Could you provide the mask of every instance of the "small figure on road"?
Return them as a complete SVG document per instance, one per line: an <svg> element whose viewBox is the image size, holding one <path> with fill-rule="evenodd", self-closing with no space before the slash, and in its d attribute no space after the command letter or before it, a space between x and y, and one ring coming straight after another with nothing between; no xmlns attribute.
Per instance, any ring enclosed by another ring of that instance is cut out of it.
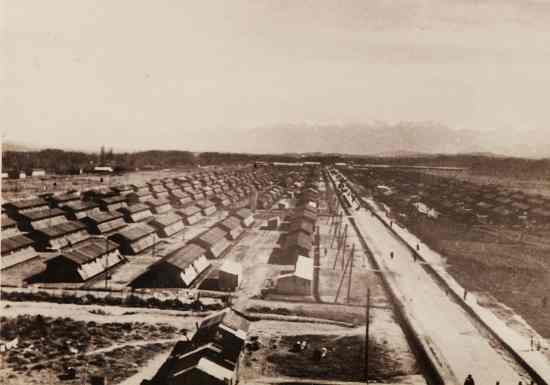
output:
<svg viewBox="0 0 550 385"><path fill-rule="evenodd" d="M390 253L390 258L393 259L394 257L394 253L392 250Z"/></svg>
<svg viewBox="0 0 550 385"><path fill-rule="evenodd" d="M467 293L467 289L464 289L463 300L466 301L468 292Z"/></svg>
<svg viewBox="0 0 550 385"><path fill-rule="evenodd" d="M393 227L393 221L390 221L390 227Z"/></svg>
<svg viewBox="0 0 550 385"><path fill-rule="evenodd" d="M475 383L473 378L471 374L469 374L466 378L464 384L465 385L475 385Z"/></svg>
<svg viewBox="0 0 550 385"><path fill-rule="evenodd" d="M419 251L420 247L418 243L416 245L416 250Z"/></svg>
<svg viewBox="0 0 550 385"><path fill-rule="evenodd" d="M534 349L534 340L532 334L530 337L530 350L533 351Z"/></svg>

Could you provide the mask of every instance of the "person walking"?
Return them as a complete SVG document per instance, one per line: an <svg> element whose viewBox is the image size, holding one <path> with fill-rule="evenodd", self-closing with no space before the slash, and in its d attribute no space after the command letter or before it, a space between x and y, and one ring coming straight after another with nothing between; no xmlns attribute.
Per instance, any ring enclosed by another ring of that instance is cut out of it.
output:
<svg viewBox="0 0 550 385"><path fill-rule="evenodd" d="M464 385L475 385L475 382L471 374L468 374L468 375L465 380Z"/></svg>
<svg viewBox="0 0 550 385"><path fill-rule="evenodd" d="M468 292L467 293L467 289L464 289L463 300L466 301Z"/></svg>

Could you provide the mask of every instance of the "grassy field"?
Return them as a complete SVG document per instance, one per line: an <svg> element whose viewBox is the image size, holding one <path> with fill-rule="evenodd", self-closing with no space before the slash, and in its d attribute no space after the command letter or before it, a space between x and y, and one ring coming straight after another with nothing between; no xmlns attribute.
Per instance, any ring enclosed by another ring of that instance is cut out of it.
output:
<svg viewBox="0 0 550 385"><path fill-rule="evenodd" d="M178 336L178 330L174 326L163 324L154 325L142 323L122 323L118 322L104 323L77 321L69 318L21 315L15 318L2 317L0 321L1 325L0 338L6 342L18 337L19 341L17 347L8 351L4 357L4 365L1 376L6 379L8 384L17 384L21 383L44 384L51 383L51 378L63 378L66 366L76 369L77 378L63 382L69 384L79 384L82 376L96 374L107 375L112 383L117 383L137 372L138 367L158 353L174 344L165 340L175 340Z"/></svg>
<svg viewBox="0 0 550 385"><path fill-rule="evenodd" d="M515 190L519 190L528 194L538 194L550 197L550 179L546 179L530 178L522 179L511 177L483 175L475 173L469 170L454 171L444 170L425 170L423 172L428 174L454 178L463 181L474 183L480 185L497 184L503 187Z"/></svg>

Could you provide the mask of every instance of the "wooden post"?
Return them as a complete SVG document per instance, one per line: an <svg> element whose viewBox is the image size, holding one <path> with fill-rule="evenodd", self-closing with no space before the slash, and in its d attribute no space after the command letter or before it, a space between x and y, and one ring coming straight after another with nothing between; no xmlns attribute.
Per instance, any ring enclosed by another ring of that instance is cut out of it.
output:
<svg viewBox="0 0 550 385"><path fill-rule="evenodd" d="M352 279L353 267L354 261L355 243L354 245L353 243L350 257L350 263L349 276L347 292L347 302L349 305L350 301L351 291Z"/></svg>
<svg viewBox="0 0 550 385"><path fill-rule="evenodd" d="M366 309L366 317L365 340L365 357L364 370L365 382L368 383L369 371L368 367L369 355L369 339L370 317L370 289L367 281Z"/></svg>

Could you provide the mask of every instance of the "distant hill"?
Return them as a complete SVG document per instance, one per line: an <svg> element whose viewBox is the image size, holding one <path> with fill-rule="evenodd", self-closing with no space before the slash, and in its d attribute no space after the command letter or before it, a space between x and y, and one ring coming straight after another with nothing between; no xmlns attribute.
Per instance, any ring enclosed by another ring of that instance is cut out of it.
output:
<svg viewBox="0 0 550 385"><path fill-rule="evenodd" d="M219 151L235 151L230 148L241 142L254 142L253 148L247 148L247 152L262 153L307 154L328 154L394 156L402 157L421 156L432 154L481 154L501 156L533 157L537 158L550 157L550 136L543 130L524 131L520 130L492 131L462 130L452 129L444 125L432 122L407 122L392 124L378 122L372 123L333 125L290 124L237 131L225 148Z"/></svg>
<svg viewBox="0 0 550 385"><path fill-rule="evenodd" d="M483 130L457 130L438 123L430 122L404 122L393 124L381 122L372 123L326 124L285 124L244 129L235 128L226 142L211 151L230 153L267 154L298 158L309 156L339 156L354 157L371 156L408 158L423 157L441 154L461 154L494 157L510 157L542 158L550 157L550 135L543 129L526 131L518 129L489 131ZM204 129L200 138L193 138L185 144L190 148L210 148L207 142L200 141L221 134L216 130L208 130ZM5 151L37 151L38 147L7 142L1 147ZM115 148L115 152L127 152L119 150Z"/></svg>

